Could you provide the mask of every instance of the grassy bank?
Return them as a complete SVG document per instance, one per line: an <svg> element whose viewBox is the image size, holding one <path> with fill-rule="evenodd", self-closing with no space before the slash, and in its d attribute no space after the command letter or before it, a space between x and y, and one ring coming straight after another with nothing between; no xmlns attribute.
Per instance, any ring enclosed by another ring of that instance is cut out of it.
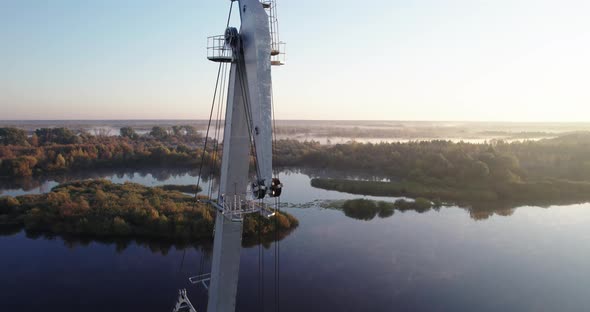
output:
<svg viewBox="0 0 590 312"><path fill-rule="evenodd" d="M198 193L202 191L202 188L195 185L164 185L162 186L158 186L158 188L160 188L166 191L176 191L184 193L190 193L194 194Z"/></svg>
<svg viewBox="0 0 590 312"><path fill-rule="evenodd" d="M311 186L318 188L362 195L422 198L438 202L439 201L472 207L499 206L541 205L566 204L590 201L590 182L584 182L550 179L542 181L528 182L510 182L493 184L489 183L453 185L427 184L414 181L390 182L383 182L331 179L312 179Z"/></svg>

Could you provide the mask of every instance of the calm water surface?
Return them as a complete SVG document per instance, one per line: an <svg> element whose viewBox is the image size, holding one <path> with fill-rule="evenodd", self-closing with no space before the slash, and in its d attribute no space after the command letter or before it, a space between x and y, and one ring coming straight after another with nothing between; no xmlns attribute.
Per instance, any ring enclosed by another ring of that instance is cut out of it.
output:
<svg viewBox="0 0 590 312"><path fill-rule="evenodd" d="M280 311L587 311L590 300L590 204L546 208L523 207L484 218L474 218L464 209L452 207L420 214L412 211L395 213L392 217L364 221L348 218L341 211L320 208L318 200L354 199L360 196L310 188L308 174L284 172L281 178L286 186L283 201L292 204L286 210L300 219L300 227L280 243ZM0 237L0 311L171 311L179 288L186 288L198 311L206 311L206 290L188 283L188 277L209 271L210 252L195 248L157 248L135 243L125 246L95 242L80 245L60 238L32 238L21 232ZM259 247L243 248L237 311L261 311L258 289ZM194 183L196 177L183 173L159 173L155 174L135 173L101 175L118 183L129 181L150 185ZM275 244L264 250L264 289L266 310L270 312L274 304L273 293ZM2 195L47 192L57 181L41 181L26 190L11 188L0 189Z"/></svg>

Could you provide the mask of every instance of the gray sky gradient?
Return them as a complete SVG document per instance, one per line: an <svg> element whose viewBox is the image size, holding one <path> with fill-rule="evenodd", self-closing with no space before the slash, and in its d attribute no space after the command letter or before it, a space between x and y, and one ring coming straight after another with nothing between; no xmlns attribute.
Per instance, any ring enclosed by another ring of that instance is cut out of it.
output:
<svg viewBox="0 0 590 312"><path fill-rule="evenodd" d="M393 1L278 0L282 40L287 41L287 66L273 69L278 119L474 120L481 121L590 121L590 3L586 1L501 0ZM223 33L230 1L215 0L129 0L77 1L0 0L0 119L202 119L208 117L217 65L206 60L206 36Z"/></svg>

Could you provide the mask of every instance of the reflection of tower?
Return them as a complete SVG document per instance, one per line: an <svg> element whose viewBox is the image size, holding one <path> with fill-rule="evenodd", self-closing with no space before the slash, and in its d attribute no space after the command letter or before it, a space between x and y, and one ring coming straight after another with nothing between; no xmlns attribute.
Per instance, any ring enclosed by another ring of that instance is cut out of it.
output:
<svg viewBox="0 0 590 312"><path fill-rule="evenodd" d="M231 3L237 3L241 22L240 29L228 27L223 35L208 38L208 59L222 64L230 64L225 120L223 135L223 147L218 198L209 202L217 211L215 225L211 274L191 279L192 283L201 283L210 282L208 312L234 312L235 308L239 270L243 218L248 214L258 213L266 217L274 216L274 210L265 202L265 198L281 196L282 185L278 179L273 177L272 158L273 119L271 65L284 65L284 45L279 40L275 1L239 0ZM250 156L253 156L256 172L254 181L249 180Z"/></svg>
<svg viewBox="0 0 590 312"><path fill-rule="evenodd" d="M179 293L179 297L175 306L173 310L175 312L196 312L196 309L195 309L190 301L187 296L186 290L180 290Z"/></svg>

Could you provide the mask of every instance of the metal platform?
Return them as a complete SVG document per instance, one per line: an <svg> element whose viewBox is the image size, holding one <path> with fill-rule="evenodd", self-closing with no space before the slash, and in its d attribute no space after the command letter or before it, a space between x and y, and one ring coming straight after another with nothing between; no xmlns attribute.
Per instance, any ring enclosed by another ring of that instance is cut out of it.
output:
<svg viewBox="0 0 590 312"><path fill-rule="evenodd" d="M211 280L211 273L206 273L208 274L204 274L192 277L189 278L189 282L193 284L202 284L208 291L209 287L209 284Z"/></svg>
<svg viewBox="0 0 590 312"><path fill-rule="evenodd" d="M233 53L231 47L226 44L225 35L219 35L215 36L207 37L207 58L211 61L215 62L230 63L234 61Z"/></svg>
<svg viewBox="0 0 590 312"><path fill-rule="evenodd" d="M279 28L276 10L276 0L265 0L260 2L262 6L267 12L269 19L269 27L271 39L271 66L281 66L286 64L286 44L279 39ZM231 63L236 61L231 48L226 41L225 35L209 36L208 38L207 45L207 59L214 62Z"/></svg>
<svg viewBox="0 0 590 312"><path fill-rule="evenodd" d="M273 42L271 48L271 65L276 66L280 66L285 65L286 61L286 45L284 42L280 42L276 43Z"/></svg>
<svg viewBox="0 0 590 312"><path fill-rule="evenodd" d="M272 206L260 200L252 200L246 199L246 196L243 195L239 196L233 196L230 198L224 198L222 197L220 201L205 201L227 218L233 222L242 222L245 216L249 214L258 213L267 218L273 217L276 213Z"/></svg>
<svg viewBox="0 0 590 312"><path fill-rule="evenodd" d="M266 9L270 9L272 7L273 3L273 1L265 0L266 1L261 1L262 6Z"/></svg>

